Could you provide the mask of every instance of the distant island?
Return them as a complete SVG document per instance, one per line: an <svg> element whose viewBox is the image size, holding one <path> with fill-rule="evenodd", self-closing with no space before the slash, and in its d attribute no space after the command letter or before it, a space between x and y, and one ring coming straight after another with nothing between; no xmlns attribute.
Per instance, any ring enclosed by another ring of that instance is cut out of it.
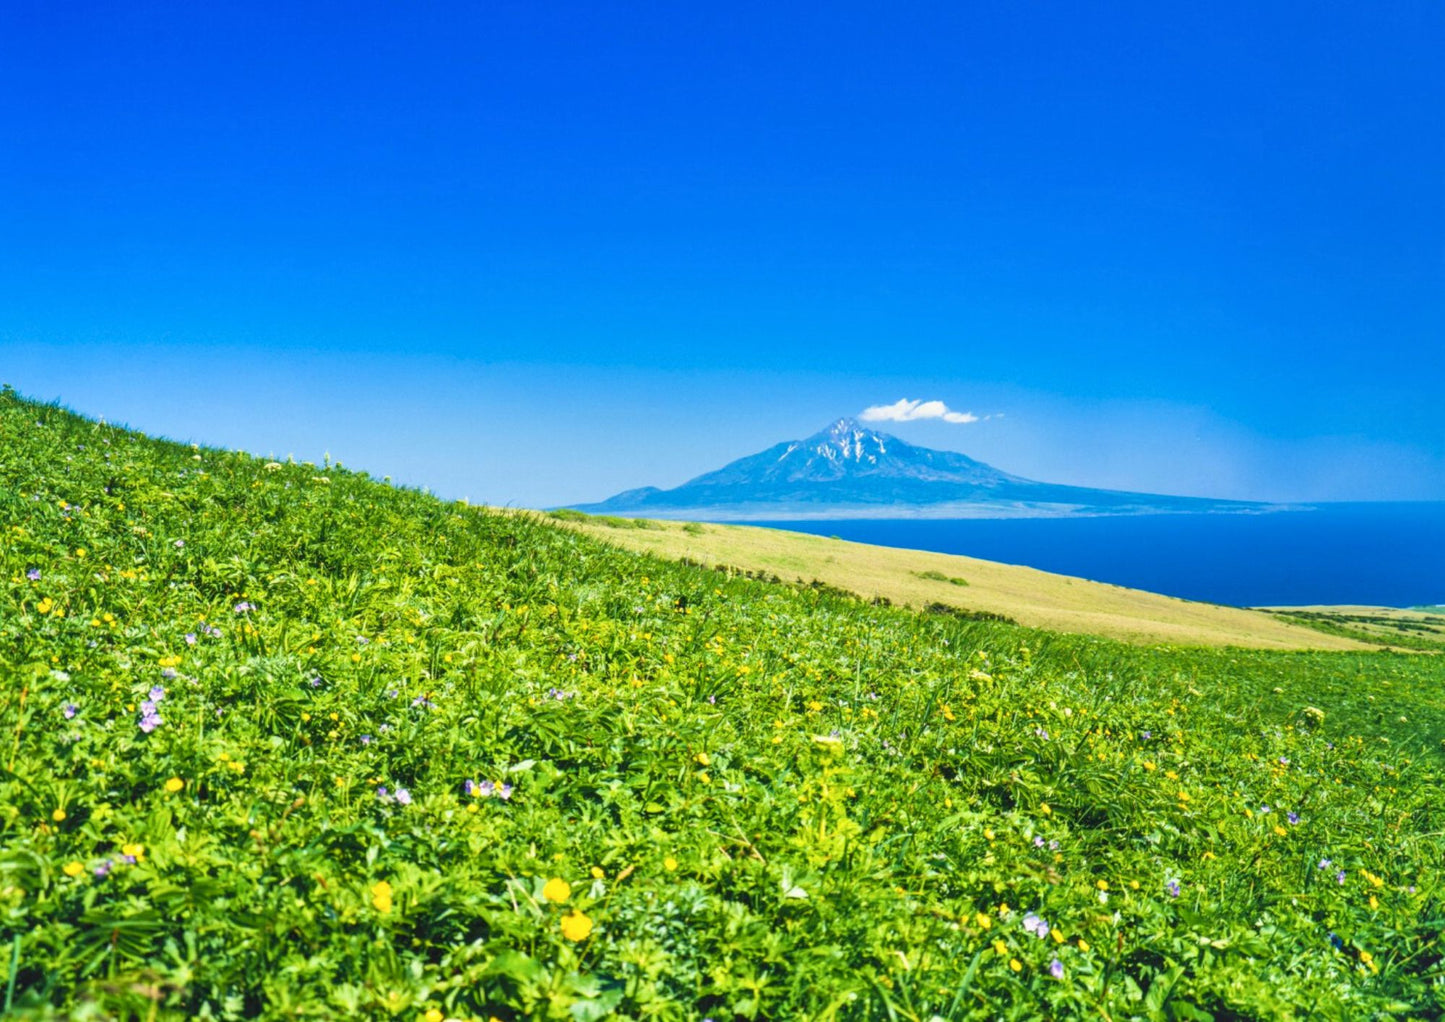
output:
<svg viewBox="0 0 1445 1022"><path fill-rule="evenodd" d="M920 447L866 427L852 418L842 418L803 440L786 441L667 490L651 487L628 490L597 503L571 506L578 511L672 519L741 521L868 518L1003 518L1176 513L1259 513L1281 509L1283 505L1118 491L1045 483L1006 473L962 454Z"/></svg>

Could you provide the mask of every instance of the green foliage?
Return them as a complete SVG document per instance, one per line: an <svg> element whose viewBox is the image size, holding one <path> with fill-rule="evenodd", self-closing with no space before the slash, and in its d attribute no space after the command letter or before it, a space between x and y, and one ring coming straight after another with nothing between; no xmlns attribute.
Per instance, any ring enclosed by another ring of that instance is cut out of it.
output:
<svg viewBox="0 0 1445 1022"><path fill-rule="evenodd" d="M1380 612L1350 612L1342 610L1321 611L1317 610L1289 609L1268 611L1274 616L1325 633L1403 649L1445 652L1445 616L1436 611L1423 610L1412 614L1398 611Z"/></svg>
<svg viewBox="0 0 1445 1022"><path fill-rule="evenodd" d="M968 582L962 578L953 576L949 576L940 571L933 569L915 572L916 577L927 580L946 582L956 586L967 586Z"/></svg>
<svg viewBox="0 0 1445 1022"><path fill-rule="evenodd" d="M1155 649L876 606L821 587L777 584L621 552L535 517L450 504L347 472L159 442L4 393L0 408L0 940L18 1014L59 1018L424 1017L500 1019L1366 1018L1438 1016L1445 1007L1440 961L1445 673L1437 656Z"/></svg>

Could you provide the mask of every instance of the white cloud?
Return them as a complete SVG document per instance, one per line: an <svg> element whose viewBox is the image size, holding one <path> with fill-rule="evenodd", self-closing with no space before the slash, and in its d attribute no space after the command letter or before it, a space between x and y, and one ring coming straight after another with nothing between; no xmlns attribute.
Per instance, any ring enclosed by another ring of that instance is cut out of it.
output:
<svg viewBox="0 0 1445 1022"><path fill-rule="evenodd" d="M872 406L864 410L859 416L863 421L874 422L888 421L901 422L929 419L940 419L947 423L963 424L981 421L979 417L970 412L951 411L942 401L935 400L927 401L901 399L893 404Z"/></svg>

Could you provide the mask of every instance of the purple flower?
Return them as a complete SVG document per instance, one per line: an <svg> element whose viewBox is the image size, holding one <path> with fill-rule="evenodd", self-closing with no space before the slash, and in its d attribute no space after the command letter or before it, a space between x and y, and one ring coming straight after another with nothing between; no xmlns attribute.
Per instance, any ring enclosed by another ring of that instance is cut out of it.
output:
<svg viewBox="0 0 1445 1022"><path fill-rule="evenodd" d="M144 714L138 726L143 732L147 734L151 732L162 723L162 718L152 712L148 714Z"/></svg>
<svg viewBox="0 0 1445 1022"><path fill-rule="evenodd" d="M1143 730L1141 734L1142 739L1147 740L1151 739L1152 735L1151 731L1147 730Z"/></svg>
<svg viewBox="0 0 1445 1022"><path fill-rule="evenodd" d="M1049 840L1048 846L1051 851L1057 851L1060 847L1060 842L1057 840Z"/></svg>
<svg viewBox="0 0 1445 1022"><path fill-rule="evenodd" d="M1337 883L1341 885L1345 884L1347 875L1346 871L1340 869L1336 874L1335 878Z"/></svg>
<svg viewBox="0 0 1445 1022"><path fill-rule="evenodd" d="M197 641L196 633L193 632L184 634L184 639L187 645L195 645Z"/></svg>
<svg viewBox="0 0 1445 1022"><path fill-rule="evenodd" d="M1271 808L1268 804L1260 806L1259 812L1261 815L1265 815L1271 812Z"/></svg>
<svg viewBox="0 0 1445 1022"><path fill-rule="evenodd" d="M391 729L391 725L384 723L378 726L378 733L388 733Z"/></svg>
<svg viewBox="0 0 1445 1022"><path fill-rule="evenodd" d="M1297 825L1300 821L1299 815L1293 811L1287 812L1287 820L1292 825Z"/></svg>
<svg viewBox="0 0 1445 1022"><path fill-rule="evenodd" d="M322 678L319 676L313 676L309 681L309 685L313 688L318 688L322 686L323 682Z"/></svg>
<svg viewBox="0 0 1445 1022"><path fill-rule="evenodd" d="M471 779L464 780L464 793L469 797L474 797L477 795L478 787L475 781Z"/></svg>
<svg viewBox="0 0 1445 1022"><path fill-rule="evenodd" d="M512 795L514 789L511 785L504 783L500 783L497 787L497 795L504 800L509 800Z"/></svg>
<svg viewBox="0 0 1445 1022"><path fill-rule="evenodd" d="M109 874L114 864L111 859L105 859L101 863L94 867L93 872L97 878L103 878Z"/></svg>
<svg viewBox="0 0 1445 1022"><path fill-rule="evenodd" d="M41 578L41 574L38 568L32 568L26 573L26 577L31 581L39 581Z"/></svg>
<svg viewBox="0 0 1445 1022"><path fill-rule="evenodd" d="M136 864L137 860L135 856L127 854L122 854L121 858L121 862L127 865L132 865Z"/></svg>
<svg viewBox="0 0 1445 1022"><path fill-rule="evenodd" d="M389 799L387 788L384 786L379 786L376 790L376 794L379 799L385 801Z"/></svg>
<svg viewBox="0 0 1445 1022"><path fill-rule="evenodd" d="M1032 912L1028 912L1022 921L1023 929L1040 939L1047 937L1050 931L1050 927L1046 921Z"/></svg>
<svg viewBox="0 0 1445 1022"><path fill-rule="evenodd" d="M1045 841L1042 837L1036 836L1033 840L1035 847L1044 847Z"/></svg>
<svg viewBox="0 0 1445 1022"><path fill-rule="evenodd" d="M1328 858L1322 858L1317 867L1320 870L1324 870L1328 868L1332 865L1332 861Z"/></svg>
<svg viewBox="0 0 1445 1022"><path fill-rule="evenodd" d="M1040 727L1035 729L1035 736L1044 741L1049 741L1049 733L1044 729Z"/></svg>
<svg viewBox="0 0 1445 1022"><path fill-rule="evenodd" d="M238 614L242 614L256 609L254 604L248 601L241 601L234 605L234 612Z"/></svg>
<svg viewBox="0 0 1445 1022"><path fill-rule="evenodd" d="M1064 968L1062 962L1056 958L1052 960L1049 969L1050 974L1056 979L1062 979L1064 974Z"/></svg>
<svg viewBox="0 0 1445 1022"><path fill-rule="evenodd" d="M397 787L395 794L395 800L401 805L405 806L412 804L412 798L408 790L402 787Z"/></svg>
<svg viewBox="0 0 1445 1022"><path fill-rule="evenodd" d="M1278 762L1282 765L1289 765L1290 761L1288 757L1280 756Z"/></svg>
<svg viewBox="0 0 1445 1022"><path fill-rule="evenodd" d="M491 797L495 791L495 783L489 780L483 780L480 784L476 785L473 794L480 797Z"/></svg>
<svg viewBox="0 0 1445 1022"><path fill-rule="evenodd" d="M371 735L367 734L362 734L359 739L362 745L368 745L372 743L373 739Z"/></svg>
<svg viewBox="0 0 1445 1022"><path fill-rule="evenodd" d="M709 695L707 698L707 702L711 705L716 705L716 695Z"/></svg>
<svg viewBox="0 0 1445 1022"><path fill-rule="evenodd" d="M171 667L163 668L162 675L166 680L173 680L179 675L176 669ZM163 693L161 697L163 699Z"/></svg>
<svg viewBox="0 0 1445 1022"><path fill-rule="evenodd" d="M140 705L140 711L143 716L156 715L156 703L152 700L144 700Z"/></svg>
<svg viewBox="0 0 1445 1022"><path fill-rule="evenodd" d="M174 540L173 546L177 549L183 549L185 545L184 540L180 539Z"/></svg>
<svg viewBox="0 0 1445 1022"><path fill-rule="evenodd" d="M435 704L424 696L419 696L412 700L412 706L427 709L435 708Z"/></svg>
<svg viewBox="0 0 1445 1022"><path fill-rule="evenodd" d="M74 718L79 708L75 703L65 703L62 708L62 713L67 720Z"/></svg>
<svg viewBox="0 0 1445 1022"><path fill-rule="evenodd" d="M1181 894L1179 881L1176 879L1170 879L1166 885L1166 890L1171 897L1178 898Z"/></svg>
<svg viewBox="0 0 1445 1022"><path fill-rule="evenodd" d="M394 699L398 698L399 694L398 689L392 689L388 690L386 694L388 698Z"/></svg>

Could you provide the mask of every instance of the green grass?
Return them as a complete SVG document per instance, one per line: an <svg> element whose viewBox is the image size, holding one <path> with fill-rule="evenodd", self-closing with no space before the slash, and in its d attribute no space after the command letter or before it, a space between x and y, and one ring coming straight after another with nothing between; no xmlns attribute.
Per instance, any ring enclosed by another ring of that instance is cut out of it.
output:
<svg viewBox="0 0 1445 1022"><path fill-rule="evenodd" d="M442 1017L476 1019L1420 1018L1445 1011L1440 957L1445 689L1440 657L1382 653L1156 648L873 605L827 587L776 583L621 551L551 518L492 512L382 485L355 473L156 441L4 394L0 406L0 957L17 1015L40 1018ZM139 726L149 699L161 721L148 733Z"/></svg>
<svg viewBox="0 0 1445 1022"><path fill-rule="evenodd" d="M1375 607L1283 607L1265 609L1278 618L1318 630L1323 633L1401 649L1437 652L1445 652L1445 615L1437 609L1422 608L1406 609Z"/></svg>

